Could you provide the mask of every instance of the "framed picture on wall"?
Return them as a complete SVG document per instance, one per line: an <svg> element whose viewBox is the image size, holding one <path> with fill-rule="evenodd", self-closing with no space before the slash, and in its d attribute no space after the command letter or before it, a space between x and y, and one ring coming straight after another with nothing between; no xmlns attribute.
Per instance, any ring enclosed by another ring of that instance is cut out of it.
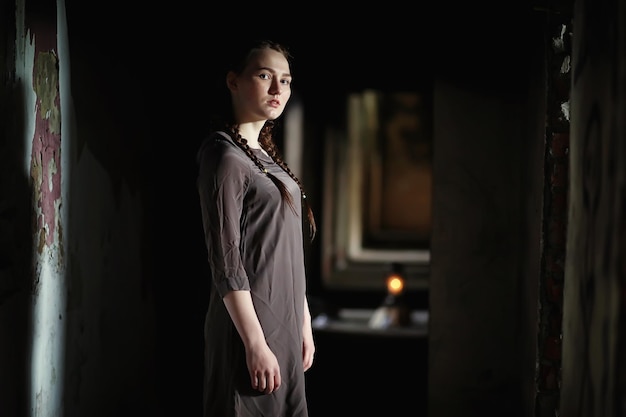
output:
<svg viewBox="0 0 626 417"><path fill-rule="evenodd" d="M368 90L362 93L349 95L347 106L347 128L345 132L327 131L325 147L323 246L322 244L322 272L325 285L331 288L384 288L385 277L393 265L401 265L409 288L427 288L430 262L430 238L432 226L432 108L431 95L426 92L383 92Z"/></svg>

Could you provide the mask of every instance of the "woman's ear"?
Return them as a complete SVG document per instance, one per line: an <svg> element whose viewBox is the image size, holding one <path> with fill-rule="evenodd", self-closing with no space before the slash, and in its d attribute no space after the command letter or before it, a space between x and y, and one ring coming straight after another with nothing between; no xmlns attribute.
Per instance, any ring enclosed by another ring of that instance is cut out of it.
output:
<svg viewBox="0 0 626 417"><path fill-rule="evenodd" d="M233 91L237 89L237 78L236 74L232 71L229 71L226 76L226 82L227 88L231 91Z"/></svg>

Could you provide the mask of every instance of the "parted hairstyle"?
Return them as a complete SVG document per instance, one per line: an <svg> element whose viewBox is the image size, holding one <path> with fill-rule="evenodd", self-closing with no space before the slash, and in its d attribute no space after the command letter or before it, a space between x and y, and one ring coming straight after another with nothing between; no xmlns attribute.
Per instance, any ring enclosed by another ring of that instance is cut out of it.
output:
<svg viewBox="0 0 626 417"><path fill-rule="evenodd" d="M211 131L223 130L230 134L236 145L240 147L253 162L278 188L283 200L295 212L294 202L284 183L266 170L262 163L252 151L248 144L246 139L241 136L238 125L235 119L232 104L213 114L210 121ZM262 148L272 159L278 165L297 183L300 189L303 207L306 212L309 226L309 236L312 241L316 234L316 225L313 212L307 200L303 184L291 170L283 159L273 139L273 135L276 124L276 120L267 120L259 135L259 143ZM254 41L250 44L240 46L230 50L231 59L226 64L226 72L231 71L239 75L247 66L253 53L259 50L269 48L282 54L291 66L292 62L292 55L285 45L266 39ZM230 94L228 94L228 103L230 103Z"/></svg>

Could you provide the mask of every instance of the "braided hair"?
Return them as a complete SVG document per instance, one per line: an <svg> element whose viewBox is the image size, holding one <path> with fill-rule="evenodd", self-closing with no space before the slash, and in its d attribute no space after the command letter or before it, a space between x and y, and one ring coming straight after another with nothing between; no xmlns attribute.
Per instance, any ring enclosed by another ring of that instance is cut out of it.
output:
<svg viewBox="0 0 626 417"><path fill-rule="evenodd" d="M288 191L285 185L280 179L269 173L257 156L252 151L248 144L246 139L242 137L239 131L238 125L235 121L231 106L226 106L229 107L227 116L219 116L211 122L215 128L221 128L230 133L233 140L253 162L276 186L279 190L284 203L286 203L295 214L296 210L292 196ZM260 133L258 141L261 147L281 169L291 177L296 183L300 189L303 207L306 212L309 226L309 235L312 242L317 232L314 215L306 197L306 194L302 183L291 170L283 159L273 139L273 131L276 124L274 120L267 120ZM269 48L281 53L290 63L291 59L291 55L286 47L278 43L268 40L257 41L250 47L244 50L244 58L236 61L236 65L229 69L237 73L241 73L247 64L252 52L259 49Z"/></svg>

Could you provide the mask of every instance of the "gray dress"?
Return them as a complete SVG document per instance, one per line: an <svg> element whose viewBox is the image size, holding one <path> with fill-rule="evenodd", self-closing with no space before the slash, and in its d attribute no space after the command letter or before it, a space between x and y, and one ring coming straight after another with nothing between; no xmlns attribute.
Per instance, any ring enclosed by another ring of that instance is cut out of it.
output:
<svg viewBox="0 0 626 417"><path fill-rule="evenodd" d="M305 277L300 188L277 164L259 150L253 150L266 169L286 184L297 209L295 213L281 198L279 189L228 136L215 133L204 141L198 153L199 168L197 182L212 282L209 304L205 320L205 356L204 417L308 417L305 390L305 380L302 359L302 332L305 292ZM276 356L280 366L282 383L278 390L268 396L252 388L247 368L243 344L221 298L230 290L250 290L255 308L269 346Z"/></svg>

